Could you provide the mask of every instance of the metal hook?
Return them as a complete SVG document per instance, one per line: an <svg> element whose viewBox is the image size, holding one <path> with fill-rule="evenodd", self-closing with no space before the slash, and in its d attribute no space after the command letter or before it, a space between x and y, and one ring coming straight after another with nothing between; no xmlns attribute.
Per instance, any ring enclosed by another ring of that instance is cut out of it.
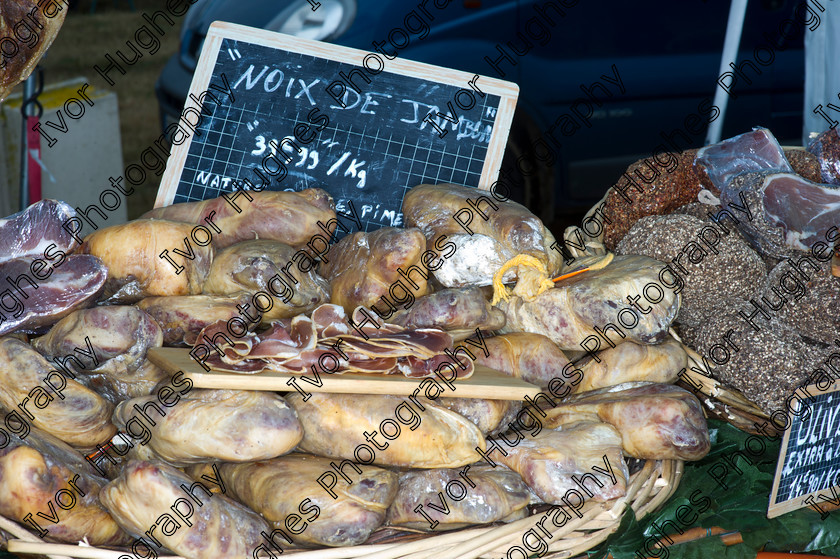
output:
<svg viewBox="0 0 840 559"><path fill-rule="evenodd" d="M21 111L24 117L28 117L28 110L30 105L34 105L37 110L36 116L40 119L43 115L43 107L38 98L43 91L44 80L43 69L40 65L35 68L36 82L36 87L31 97L24 100L21 107Z"/></svg>

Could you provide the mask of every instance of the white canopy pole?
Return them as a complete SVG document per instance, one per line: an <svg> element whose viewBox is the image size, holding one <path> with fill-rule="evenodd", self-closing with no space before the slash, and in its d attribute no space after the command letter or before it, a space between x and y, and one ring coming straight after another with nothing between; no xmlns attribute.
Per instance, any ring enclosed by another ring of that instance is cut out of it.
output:
<svg viewBox="0 0 840 559"><path fill-rule="evenodd" d="M732 0L729 15L721 62L718 76L730 70L729 64L737 62L737 56L747 8L747 0ZM717 143L721 140L721 134L726 112L728 100L728 94L721 86L716 86L714 101L714 105L720 108L720 116L709 125L706 138L706 145Z"/></svg>

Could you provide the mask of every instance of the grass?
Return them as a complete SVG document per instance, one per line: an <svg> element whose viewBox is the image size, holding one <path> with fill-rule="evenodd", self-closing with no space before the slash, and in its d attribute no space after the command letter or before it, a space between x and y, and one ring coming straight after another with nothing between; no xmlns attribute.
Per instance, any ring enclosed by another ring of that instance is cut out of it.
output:
<svg viewBox="0 0 840 559"><path fill-rule="evenodd" d="M126 45L127 40L133 41L135 31L145 23L141 14L161 10L165 11L166 0L135 0L136 12L129 11L127 0L118 0L115 8L113 0L97 0L96 13L90 14L91 0L80 0L76 9L70 12L57 38L41 63L45 73L45 85L83 75L94 88L115 91L118 97L123 159L124 166L139 162L140 153L160 136L158 105L154 92L154 83L168 59L177 51L183 17L171 16L176 25L169 27L165 21L160 24L165 34L160 40L160 49L153 55L138 47L143 56L133 66L127 67L124 76L115 71L110 74L116 85L110 86L94 69L94 64L106 68L105 54L118 50L127 55L134 54ZM129 220L152 208L160 179L152 173L147 173L147 180L135 193L127 198Z"/></svg>

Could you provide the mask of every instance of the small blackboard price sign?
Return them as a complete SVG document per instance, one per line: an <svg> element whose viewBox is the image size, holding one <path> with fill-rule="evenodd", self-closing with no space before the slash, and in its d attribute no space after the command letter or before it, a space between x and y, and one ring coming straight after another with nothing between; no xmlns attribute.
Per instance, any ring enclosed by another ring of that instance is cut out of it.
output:
<svg viewBox="0 0 840 559"><path fill-rule="evenodd" d="M406 191L417 184L446 182L488 189L498 174L518 94L517 84L369 52L223 22L214 22L208 31L180 123L186 121L195 131L179 144L175 140L154 206L207 199L252 186L269 190L301 190L318 186L330 192L342 212L351 200L365 230L402 225L401 204ZM204 101L199 123L195 104Z"/></svg>
<svg viewBox="0 0 840 559"><path fill-rule="evenodd" d="M840 383L835 383L826 390L814 385L804 388L804 393L812 395L796 402L795 412L788 415L791 422L783 437L768 509L768 518L772 518L797 509L809 506L832 508L829 504L840 505L840 423Z"/></svg>

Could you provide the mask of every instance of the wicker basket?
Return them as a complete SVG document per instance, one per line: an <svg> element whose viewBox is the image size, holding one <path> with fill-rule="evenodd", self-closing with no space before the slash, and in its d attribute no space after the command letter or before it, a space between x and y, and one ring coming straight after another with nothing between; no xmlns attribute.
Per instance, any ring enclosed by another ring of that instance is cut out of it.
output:
<svg viewBox="0 0 840 559"><path fill-rule="evenodd" d="M351 547L298 551L288 550L283 553L302 559L338 559L353 558L376 559L464 559L504 557L512 546L523 548L522 541L528 531L532 529L539 533L534 524L550 509L545 505L537 509L528 517L506 524L467 529L435 535L404 534L385 542L375 532L371 540L379 539L381 543ZM586 502L580 510L580 518L574 518L558 529L550 520L542 525L552 533L550 539L541 534L549 548L547 558L555 559L572 557L596 546L617 530L627 506L631 507L638 520L662 505L676 490L683 472L683 462L674 460L656 461L646 461L638 472L631 475L625 496L605 503ZM91 547L45 543L19 525L0 516L0 527L17 538L9 540L9 551L18 554L37 554L56 559L71 557L83 557L99 559L118 559L127 553Z"/></svg>
<svg viewBox="0 0 840 559"><path fill-rule="evenodd" d="M571 558L597 546L618 530L627 507L631 508L639 520L665 503L677 488L683 473L683 462L675 460L644 461L640 470L632 474L624 497L604 503L586 502L580 511L581 517L569 521L558 529L550 521L542 524L552 533L549 539L536 528L536 522L551 510L547 504L533 509L528 517L506 524L464 529L435 535L384 528L373 533L367 544L351 547L310 550L285 550L285 554L301 559L470 559L506 557L509 549L516 546L530 554L522 544L524 536L530 531L539 534L548 546L547 559ZM764 421L768 417L741 394L722 385L709 377L688 369L686 378L679 382L699 397L707 414L726 421L743 430L756 432L752 423ZM38 554L57 559L70 558L119 559L125 552L98 548L45 543L21 526L0 516L0 527L17 538L9 540L9 551L18 554ZM575 259L602 255L608 252L603 243L603 232L593 237L576 226L566 228L563 238L578 245L580 238L584 240L584 249L567 248ZM698 354L683 344L693 365L701 371L702 364ZM593 217L606 201L606 194L586 215L584 219ZM672 330L672 335L680 342L678 335Z"/></svg>

